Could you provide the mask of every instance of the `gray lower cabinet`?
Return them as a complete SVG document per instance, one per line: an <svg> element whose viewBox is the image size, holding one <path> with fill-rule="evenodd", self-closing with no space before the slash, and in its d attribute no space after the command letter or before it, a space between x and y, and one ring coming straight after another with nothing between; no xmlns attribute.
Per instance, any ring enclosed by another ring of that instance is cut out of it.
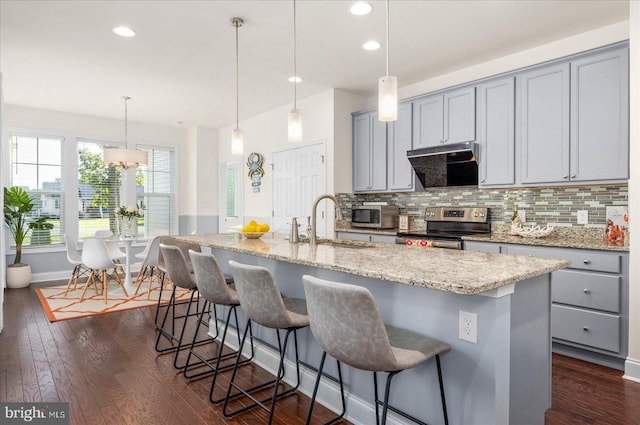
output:
<svg viewBox="0 0 640 425"><path fill-rule="evenodd" d="M560 353L616 368L623 369L628 347L628 288L629 284L628 269L628 253L580 249L559 248L465 241L465 249L469 250L516 255L528 255L545 258L563 258L571 261L571 266L567 269L552 272L551 311L551 321L554 352Z"/></svg>
<svg viewBox="0 0 640 425"><path fill-rule="evenodd" d="M477 157L480 187L515 185L515 78L511 76L485 82L477 86L477 131L478 153Z"/></svg>
<svg viewBox="0 0 640 425"><path fill-rule="evenodd" d="M387 127L385 122L380 122L376 111L353 114L353 186L354 192L363 192L382 191L386 190L387 179L386 175L387 165Z"/></svg>
<svg viewBox="0 0 640 425"><path fill-rule="evenodd" d="M400 103L398 109L398 119L394 122L388 123L387 134L387 186L388 190L396 192L415 190L417 178L411 164L407 158L407 151L412 149L412 103L407 102L405 103Z"/></svg>
<svg viewBox="0 0 640 425"><path fill-rule="evenodd" d="M476 137L475 121L476 117L475 104L475 87L467 87L459 89L451 90L442 93L418 98L413 101L413 149L437 146L454 143L473 141Z"/></svg>
<svg viewBox="0 0 640 425"><path fill-rule="evenodd" d="M385 235L370 233L350 232L336 231L336 239L370 242L384 243L388 243L395 244L395 235Z"/></svg>

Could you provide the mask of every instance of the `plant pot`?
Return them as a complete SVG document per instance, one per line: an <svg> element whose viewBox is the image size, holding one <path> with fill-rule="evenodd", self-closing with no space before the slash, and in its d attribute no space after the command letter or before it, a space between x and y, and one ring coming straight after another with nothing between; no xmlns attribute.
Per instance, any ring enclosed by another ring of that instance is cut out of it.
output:
<svg viewBox="0 0 640 425"><path fill-rule="evenodd" d="M124 238L137 238L138 228L138 217L122 217L121 222L121 236Z"/></svg>
<svg viewBox="0 0 640 425"><path fill-rule="evenodd" d="M6 281L7 288L15 289L19 288L23 288L29 286L31 279L31 267L27 264L20 263L18 264L11 264L7 266Z"/></svg>
<svg viewBox="0 0 640 425"><path fill-rule="evenodd" d="M49 229L33 229L32 232L30 245L47 244L51 244L51 234Z"/></svg>

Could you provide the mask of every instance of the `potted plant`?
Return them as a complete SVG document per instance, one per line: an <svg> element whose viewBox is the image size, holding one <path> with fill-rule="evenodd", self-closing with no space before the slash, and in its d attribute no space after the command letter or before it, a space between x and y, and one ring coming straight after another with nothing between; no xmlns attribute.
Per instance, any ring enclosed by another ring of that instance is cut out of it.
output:
<svg viewBox="0 0 640 425"><path fill-rule="evenodd" d="M21 263L22 245L30 229L27 219L27 214L34 208L33 199L24 189L15 186L10 188L4 188L4 205L3 210L5 223L11 232L16 248L16 255L13 264L7 265L7 276L6 280L8 288L21 288L29 285L31 278L31 267L27 264Z"/></svg>
<svg viewBox="0 0 640 425"><path fill-rule="evenodd" d="M51 244L51 235L50 231L54 228L54 224L47 221L49 218L48 216L44 215L29 224L29 228L32 229L31 241L30 243L31 245L42 244Z"/></svg>

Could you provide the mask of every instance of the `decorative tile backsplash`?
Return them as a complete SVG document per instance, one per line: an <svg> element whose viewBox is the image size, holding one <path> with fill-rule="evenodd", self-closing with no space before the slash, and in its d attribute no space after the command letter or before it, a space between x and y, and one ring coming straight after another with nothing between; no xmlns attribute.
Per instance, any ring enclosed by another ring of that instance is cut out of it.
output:
<svg viewBox="0 0 640 425"><path fill-rule="evenodd" d="M490 222L495 223L510 223L514 207L517 203L519 210L526 210L526 224L566 226L577 226L577 210L588 210L588 226L605 228L606 206L628 204L628 185L601 185L603 186L537 187L510 189L483 189L464 187L432 188L423 192L359 194L340 193L336 195L345 218L350 219L352 205L360 205L364 202L383 201L400 207L400 212L410 214L411 221L422 221L425 207L464 206L486 207L490 209Z"/></svg>

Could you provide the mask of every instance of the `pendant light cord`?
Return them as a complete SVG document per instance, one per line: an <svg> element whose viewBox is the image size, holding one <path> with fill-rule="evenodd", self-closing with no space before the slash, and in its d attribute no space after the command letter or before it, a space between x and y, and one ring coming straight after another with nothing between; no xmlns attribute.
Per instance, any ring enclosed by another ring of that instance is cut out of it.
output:
<svg viewBox="0 0 640 425"><path fill-rule="evenodd" d="M238 32L239 22L235 21L234 23L236 35L236 92L236 128L239 128L239 51L238 36Z"/></svg>
<svg viewBox="0 0 640 425"><path fill-rule="evenodd" d="M124 138L125 145L125 149L128 149L128 112L127 103L130 98L131 97L126 96L122 96L123 101L124 99L125 105L125 118L124 122L125 126L125 140Z"/></svg>
<svg viewBox="0 0 640 425"><path fill-rule="evenodd" d="M389 23L389 0L387 0L386 3L386 75L389 76Z"/></svg>
<svg viewBox="0 0 640 425"><path fill-rule="evenodd" d="M293 0L293 53L294 75L294 110L298 109L297 108L297 78L298 78L297 74L296 51L296 0Z"/></svg>

